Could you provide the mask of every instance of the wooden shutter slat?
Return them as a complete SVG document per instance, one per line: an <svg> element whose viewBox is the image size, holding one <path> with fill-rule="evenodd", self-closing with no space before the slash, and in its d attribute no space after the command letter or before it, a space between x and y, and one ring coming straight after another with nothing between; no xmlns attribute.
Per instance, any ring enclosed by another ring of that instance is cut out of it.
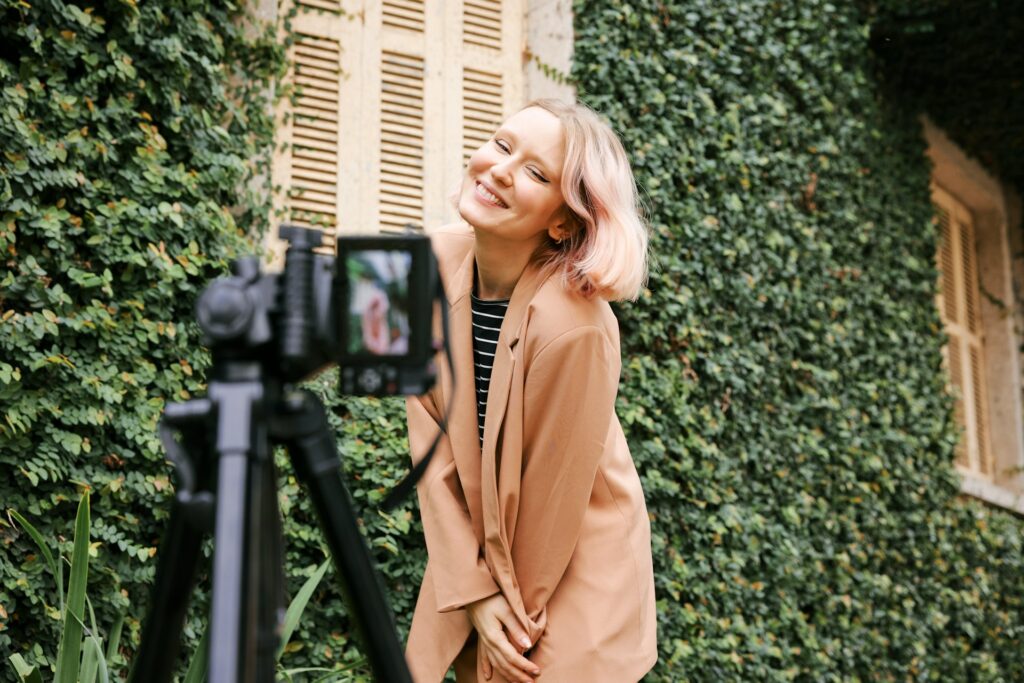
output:
<svg viewBox="0 0 1024 683"><path fill-rule="evenodd" d="M382 139L391 142L398 142L404 144L412 144L421 149L423 145L422 129L412 126L398 123L393 121L388 121L386 130L382 131Z"/></svg>
<svg viewBox="0 0 1024 683"><path fill-rule="evenodd" d="M316 172L333 174L336 178L337 172L337 160L333 157L329 160L324 160L318 159L304 155L295 155L292 163L293 169L303 169Z"/></svg>
<svg viewBox="0 0 1024 683"><path fill-rule="evenodd" d="M385 8L403 9L404 11L423 13L424 9L424 4L423 0L387 0L384 4Z"/></svg>
<svg viewBox="0 0 1024 683"><path fill-rule="evenodd" d="M329 12L336 14L341 14L341 5L340 0L297 0L297 4L302 7L306 7Z"/></svg>
<svg viewBox="0 0 1024 683"><path fill-rule="evenodd" d="M315 106L317 102L312 102L300 101L292 110L293 119L298 120L303 117L330 122L336 126L338 119L336 110L327 109L319 106Z"/></svg>
<svg viewBox="0 0 1024 683"><path fill-rule="evenodd" d="M308 97L330 101L337 101L338 89L336 84L321 79L313 78L303 75L296 75L294 81L300 88L298 91L298 98Z"/></svg>
<svg viewBox="0 0 1024 683"><path fill-rule="evenodd" d="M294 159L305 159L316 160L325 163L337 164L337 159L336 146L325 150L314 147L293 143L293 155Z"/></svg>
<svg viewBox="0 0 1024 683"><path fill-rule="evenodd" d="M305 59L310 59L320 62L333 63L337 68L339 54L336 48L337 43L333 41L320 38L303 38L295 43L295 56L296 60Z"/></svg>
<svg viewBox="0 0 1024 683"><path fill-rule="evenodd" d="M296 64L296 79L300 79L304 82L317 84L317 88L328 89L336 93L338 90L337 85L338 75L337 71L332 69L325 65L321 64L315 64L308 62L300 62Z"/></svg>
<svg viewBox="0 0 1024 683"><path fill-rule="evenodd" d="M327 187L336 188L337 180L337 176L333 169L328 171L307 164L297 165L293 165L293 173L294 177L301 179L305 182L312 182Z"/></svg>
<svg viewBox="0 0 1024 683"><path fill-rule="evenodd" d="M337 124L333 121L315 116L302 115L294 117L295 125L305 129L319 130L325 132L330 133L332 139L337 139Z"/></svg>
<svg viewBox="0 0 1024 683"><path fill-rule="evenodd" d="M423 32L423 26L422 22L418 22L398 16L390 15L386 15L386 20L385 25L414 32Z"/></svg>
<svg viewBox="0 0 1024 683"><path fill-rule="evenodd" d="M298 150L302 148L319 151L329 154L334 155L338 141L332 138L317 137L311 129L306 129L301 131L296 131L293 137L293 146Z"/></svg>

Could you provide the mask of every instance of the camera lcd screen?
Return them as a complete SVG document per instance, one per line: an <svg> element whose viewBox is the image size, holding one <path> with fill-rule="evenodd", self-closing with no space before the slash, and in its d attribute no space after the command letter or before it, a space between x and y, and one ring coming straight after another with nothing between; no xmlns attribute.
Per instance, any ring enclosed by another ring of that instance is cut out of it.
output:
<svg viewBox="0 0 1024 683"><path fill-rule="evenodd" d="M410 308L410 279L413 257L410 251L387 249L362 249L345 252L343 267L348 279L347 336L345 351L349 354L363 356L403 356L409 352L411 331L409 314Z"/></svg>

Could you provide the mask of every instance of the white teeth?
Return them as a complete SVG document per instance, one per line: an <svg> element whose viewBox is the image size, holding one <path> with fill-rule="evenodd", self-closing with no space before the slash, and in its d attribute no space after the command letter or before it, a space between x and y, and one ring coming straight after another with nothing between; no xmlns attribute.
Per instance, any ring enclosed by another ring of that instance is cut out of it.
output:
<svg viewBox="0 0 1024 683"><path fill-rule="evenodd" d="M479 195L485 199L502 207L507 209L507 205L498 197L486 189L484 185L479 182L476 186L476 190Z"/></svg>

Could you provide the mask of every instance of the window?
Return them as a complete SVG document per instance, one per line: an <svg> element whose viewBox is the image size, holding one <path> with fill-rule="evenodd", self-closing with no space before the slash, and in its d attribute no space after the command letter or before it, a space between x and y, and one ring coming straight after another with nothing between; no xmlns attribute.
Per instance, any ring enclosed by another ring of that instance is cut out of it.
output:
<svg viewBox="0 0 1024 683"><path fill-rule="evenodd" d="M523 2L492 0L429 3L422 0L385 0L379 3L350 0L283 0L278 13L286 15L297 1L291 27L294 40L289 81L297 90L292 103L283 102L278 113L278 144L271 180L280 191L275 200L275 221L322 227L327 245L337 233L403 229L407 225L439 225L458 218L448 199L457 186L467 154L488 139L501 120L523 103Z"/></svg>
<svg viewBox="0 0 1024 683"><path fill-rule="evenodd" d="M1024 329L1024 258L1024 232L1021 225L1021 198L974 159L969 157L925 117L924 130L932 165L932 191L939 237L936 259L940 275L937 303L948 341L942 353L955 401L955 416L963 431L954 455L963 493L1024 514L1024 410L1020 329Z"/></svg>
<svg viewBox="0 0 1024 683"><path fill-rule="evenodd" d="M958 423L965 428L956 450L956 465L990 481L992 477L992 460L989 444L988 398L985 379L985 347L979 307L979 294L974 223L969 210L946 191L936 187L933 194L941 230L939 252L940 288L939 309L948 338L944 351L944 359L956 397L955 412Z"/></svg>

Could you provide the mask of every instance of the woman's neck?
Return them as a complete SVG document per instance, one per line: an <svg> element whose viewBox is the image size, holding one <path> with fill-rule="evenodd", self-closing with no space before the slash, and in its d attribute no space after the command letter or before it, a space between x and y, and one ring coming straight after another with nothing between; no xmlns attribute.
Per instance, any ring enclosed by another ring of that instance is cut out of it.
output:
<svg viewBox="0 0 1024 683"><path fill-rule="evenodd" d="M486 300L494 300L509 299L519 279L532 258L537 246L527 243L496 242L478 235L475 245L476 285L477 297Z"/></svg>

